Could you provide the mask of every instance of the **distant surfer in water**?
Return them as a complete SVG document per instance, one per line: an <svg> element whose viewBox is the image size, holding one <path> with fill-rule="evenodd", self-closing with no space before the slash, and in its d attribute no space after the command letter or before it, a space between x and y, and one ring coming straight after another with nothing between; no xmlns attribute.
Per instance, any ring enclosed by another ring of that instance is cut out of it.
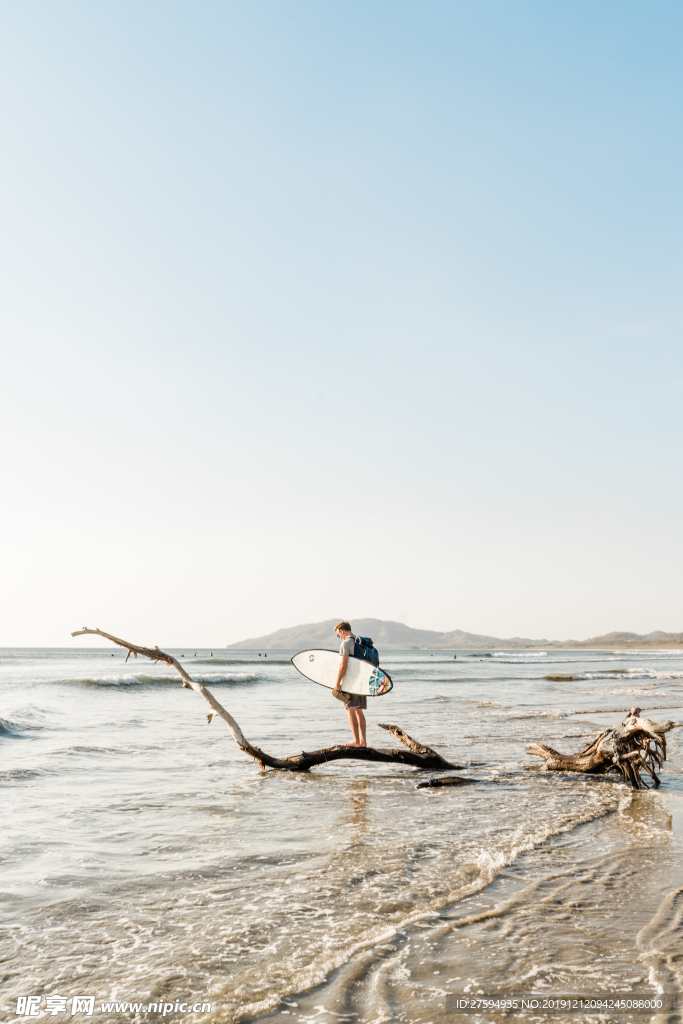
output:
<svg viewBox="0 0 683 1024"><path fill-rule="evenodd" d="M367 708L367 696L352 694L345 702L351 729L354 741L347 746L366 747L366 722L363 710ZM341 621L335 628L335 632L341 640L340 651L340 663L334 690L341 691L341 686L347 667L349 657L354 655L355 645L355 639L349 622Z"/></svg>

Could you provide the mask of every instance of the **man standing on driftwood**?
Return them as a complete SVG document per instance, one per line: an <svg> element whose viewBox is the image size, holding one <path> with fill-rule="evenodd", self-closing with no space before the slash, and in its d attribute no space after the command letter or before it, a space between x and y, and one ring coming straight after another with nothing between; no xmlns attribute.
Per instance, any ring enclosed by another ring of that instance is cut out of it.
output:
<svg viewBox="0 0 683 1024"><path fill-rule="evenodd" d="M344 694L343 696L354 741L347 746L366 747L366 722L363 710L367 708L367 697L354 694L350 695ZM340 664L334 690L341 693L341 685L347 669L349 657L354 656L356 641L349 622L341 621L335 628L335 632L341 640L340 651Z"/></svg>

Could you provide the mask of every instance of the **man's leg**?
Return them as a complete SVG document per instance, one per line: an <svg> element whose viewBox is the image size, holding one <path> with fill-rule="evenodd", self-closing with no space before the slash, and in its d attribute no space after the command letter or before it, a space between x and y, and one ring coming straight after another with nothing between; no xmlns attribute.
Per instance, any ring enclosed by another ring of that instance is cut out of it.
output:
<svg viewBox="0 0 683 1024"><path fill-rule="evenodd" d="M357 746L361 745L359 725L356 715L359 709L355 708L346 708L353 737L353 743L348 745Z"/></svg>
<svg viewBox="0 0 683 1024"><path fill-rule="evenodd" d="M357 718L359 738L360 746L365 747L366 745L366 722L363 709L361 708L355 709Z"/></svg>

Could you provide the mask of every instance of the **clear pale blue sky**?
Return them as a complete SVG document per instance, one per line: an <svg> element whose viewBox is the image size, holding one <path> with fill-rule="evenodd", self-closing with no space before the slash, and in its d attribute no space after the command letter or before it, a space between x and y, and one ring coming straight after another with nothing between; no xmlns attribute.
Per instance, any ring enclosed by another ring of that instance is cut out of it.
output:
<svg viewBox="0 0 683 1024"><path fill-rule="evenodd" d="M151 643L218 645L288 625L335 616L372 615L422 627L565 638L612 630L683 630L681 513L683 8L679 2L454 0L293 0L229 2L6 0L0 4L2 256L3 581L0 644L67 644L69 631L86 624Z"/></svg>

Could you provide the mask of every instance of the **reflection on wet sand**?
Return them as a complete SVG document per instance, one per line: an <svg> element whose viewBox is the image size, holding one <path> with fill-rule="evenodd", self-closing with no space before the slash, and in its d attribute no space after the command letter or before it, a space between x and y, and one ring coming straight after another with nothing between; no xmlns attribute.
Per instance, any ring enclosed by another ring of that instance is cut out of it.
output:
<svg viewBox="0 0 683 1024"><path fill-rule="evenodd" d="M372 786L371 779L354 779L349 785L348 800L348 822L351 832L359 839L367 830L370 824L369 809L370 790Z"/></svg>

